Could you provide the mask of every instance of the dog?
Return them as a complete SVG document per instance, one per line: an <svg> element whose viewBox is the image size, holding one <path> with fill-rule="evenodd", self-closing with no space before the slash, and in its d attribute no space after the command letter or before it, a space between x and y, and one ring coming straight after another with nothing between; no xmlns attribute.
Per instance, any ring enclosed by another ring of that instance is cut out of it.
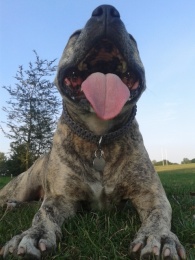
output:
<svg viewBox="0 0 195 260"><path fill-rule="evenodd" d="M112 5L101 5L95 9L83 29L77 31L71 35L60 60L55 83L63 98L63 111L58 123L50 153L37 160L31 168L14 179L0 191L0 204L4 205L9 200L19 202L42 199L42 205L33 218L32 226L27 230L11 239L0 251L5 258L9 253L40 260L42 252L56 248L57 241L61 238L61 226L65 220L75 215L80 206L87 202L90 208L106 209L125 200L131 200L139 215L142 224L130 246L130 251L132 258L140 257L146 259L152 258L185 259L186 255L183 247L175 234L170 231L171 225L171 207L168 201L158 176L154 169L144 145L138 124L135 119L137 102L146 87L145 72L139 54L136 41L127 31L120 18L120 14Z"/></svg>

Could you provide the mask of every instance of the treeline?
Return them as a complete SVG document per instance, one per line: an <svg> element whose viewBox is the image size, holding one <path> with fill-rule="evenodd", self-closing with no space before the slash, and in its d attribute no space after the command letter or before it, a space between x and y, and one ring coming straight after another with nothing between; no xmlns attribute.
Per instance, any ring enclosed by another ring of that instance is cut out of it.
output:
<svg viewBox="0 0 195 260"><path fill-rule="evenodd" d="M169 165L176 165L179 163L174 163L167 160L158 161L154 160L152 162L154 166ZM191 160L187 158L184 158L181 162L181 164L186 164L195 163L195 158Z"/></svg>
<svg viewBox="0 0 195 260"><path fill-rule="evenodd" d="M195 163L195 158L191 159L191 160L187 158L184 158L181 163L182 164L186 164Z"/></svg>
<svg viewBox="0 0 195 260"><path fill-rule="evenodd" d="M56 127L56 122L59 114L61 103L57 90L53 83L56 70L55 60L49 61L45 59L41 59L38 55L36 51L34 51L35 57L35 62L29 62L28 68L24 70L23 66L19 66L15 77L16 83L12 86L2 86L9 93L10 99L6 102L8 104L2 109L6 115L6 122L1 122L0 128L3 132L5 136L11 140L10 147L10 152L8 156L0 152L0 175L9 174L16 175L28 169L39 156L49 151L51 147L52 143L53 134Z"/></svg>

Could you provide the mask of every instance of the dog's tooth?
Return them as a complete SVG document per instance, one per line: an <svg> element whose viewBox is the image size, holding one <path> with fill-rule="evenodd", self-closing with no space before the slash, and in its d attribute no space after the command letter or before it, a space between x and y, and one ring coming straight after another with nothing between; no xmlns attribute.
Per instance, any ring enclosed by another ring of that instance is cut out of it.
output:
<svg viewBox="0 0 195 260"><path fill-rule="evenodd" d="M125 73L127 69L127 65L125 61L122 61L122 73Z"/></svg>
<svg viewBox="0 0 195 260"><path fill-rule="evenodd" d="M81 72L83 67L83 62L81 62L80 64L79 62L78 68Z"/></svg>
<svg viewBox="0 0 195 260"><path fill-rule="evenodd" d="M80 64L79 62L78 68L80 71L87 70L87 64L83 62L81 62Z"/></svg>

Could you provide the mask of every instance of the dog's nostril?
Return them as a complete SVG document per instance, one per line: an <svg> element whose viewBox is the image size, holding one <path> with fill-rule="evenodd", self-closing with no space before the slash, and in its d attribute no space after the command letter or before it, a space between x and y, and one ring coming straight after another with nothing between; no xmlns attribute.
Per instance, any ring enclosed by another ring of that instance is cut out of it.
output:
<svg viewBox="0 0 195 260"><path fill-rule="evenodd" d="M103 9L100 5L100 7L98 7L93 11L92 16L101 16L103 13Z"/></svg>
<svg viewBox="0 0 195 260"><path fill-rule="evenodd" d="M116 8L112 6L108 5L104 5L97 7L92 13L92 17L100 17L100 16L104 17L102 16L106 17L108 14L108 17L113 17L120 18L120 15Z"/></svg>
<svg viewBox="0 0 195 260"><path fill-rule="evenodd" d="M118 11L116 11L118 10L113 7L112 6L110 10L110 14L113 18L114 17L120 18L120 15Z"/></svg>

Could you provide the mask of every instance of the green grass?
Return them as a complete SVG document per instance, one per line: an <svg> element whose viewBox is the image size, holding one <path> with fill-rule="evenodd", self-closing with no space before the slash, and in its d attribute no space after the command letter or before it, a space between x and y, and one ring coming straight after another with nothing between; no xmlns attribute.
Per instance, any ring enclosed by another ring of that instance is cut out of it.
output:
<svg viewBox="0 0 195 260"><path fill-rule="evenodd" d="M115 259L113 260L129 259L128 252L129 243L133 238L140 225L140 221L136 212L129 203L121 213L115 209L108 212L92 212L79 214L75 217L63 225L63 238L54 254L42 258L45 259L65 259L72 260L77 259L92 260ZM190 196L190 192L195 192L195 167L193 167L165 168L169 166L165 166L159 170L159 174L168 197L173 209L173 214L172 229L177 235L187 250L188 260L195 260L195 221L192 216L195 215L195 197ZM32 217L40 206L39 203L31 203L9 212L8 212L0 223L0 244L2 244L13 236L28 228L31 224ZM4 213L5 209L0 211L0 219ZM8 259L14 259L12 256Z"/></svg>
<svg viewBox="0 0 195 260"><path fill-rule="evenodd" d="M0 177L0 189L12 179L9 177Z"/></svg>

